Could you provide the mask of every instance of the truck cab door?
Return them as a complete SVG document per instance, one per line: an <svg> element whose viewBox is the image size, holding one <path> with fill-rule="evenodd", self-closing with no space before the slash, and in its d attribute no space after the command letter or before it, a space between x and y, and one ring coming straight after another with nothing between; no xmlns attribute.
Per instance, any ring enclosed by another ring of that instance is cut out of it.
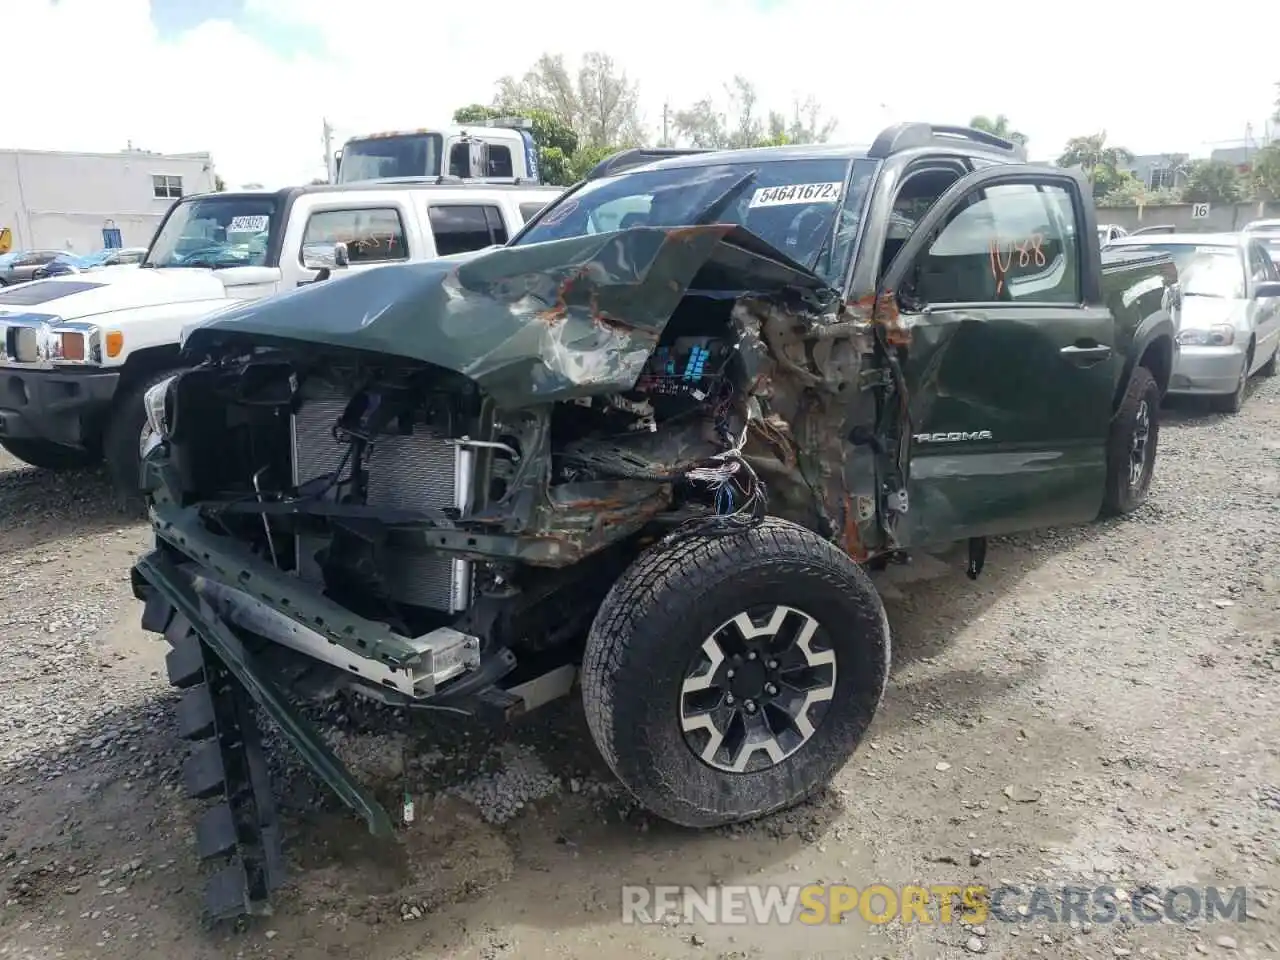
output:
<svg viewBox="0 0 1280 960"><path fill-rule="evenodd" d="M909 432L908 507L899 527L904 544L917 546L1090 520L1098 515L1103 499L1113 392L1124 358L1117 353L1116 326L1100 294L1100 264L1095 220L1083 179L1067 170L1020 164L989 167L962 177L937 200L885 272L882 288L895 293L908 344L900 364L908 398L907 421L898 427Z"/></svg>
<svg viewBox="0 0 1280 960"><path fill-rule="evenodd" d="M320 272L305 265L303 253L320 245L342 243L346 245L348 265L331 270L331 277L336 278L346 273L429 256L416 225L415 213L404 195L380 195L371 191L350 194L319 194L295 202L282 244L280 261L283 275L283 290L313 283Z"/></svg>

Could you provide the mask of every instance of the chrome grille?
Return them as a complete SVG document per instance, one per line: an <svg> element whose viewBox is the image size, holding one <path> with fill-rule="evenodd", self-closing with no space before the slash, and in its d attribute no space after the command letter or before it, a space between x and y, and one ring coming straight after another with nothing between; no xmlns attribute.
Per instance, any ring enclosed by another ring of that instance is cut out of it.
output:
<svg viewBox="0 0 1280 960"><path fill-rule="evenodd" d="M412 435L379 437L366 459L368 474L367 504L396 509L455 508L466 510L470 490L472 454L429 427L417 424ZM443 554L389 548L385 551L383 574L396 601L454 613L468 606L470 595L470 563ZM345 408L348 398L331 391L304 400L293 420L294 480L296 485L330 474L341 466L348 447L334 438L333 427ZM299 572L305 579L319 580L320 574L313 558L324 542L314 537L298 537Z"/></svg>

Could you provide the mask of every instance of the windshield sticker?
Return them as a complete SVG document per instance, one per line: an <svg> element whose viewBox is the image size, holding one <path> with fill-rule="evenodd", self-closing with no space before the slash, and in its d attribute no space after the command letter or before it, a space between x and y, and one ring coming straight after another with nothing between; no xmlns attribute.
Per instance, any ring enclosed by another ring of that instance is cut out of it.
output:
<svg viewBox="0 0 1280 960"><path fill-rule="evenodd" d="M545 217L540 221L539 225L555 226L561 223L569 217L579 206L579 201L575 199L570 199L549 211Z"/></svg>
<svg viewBox="0 0 1280 960"><path fill-rule="evenodd" d="M268 229L269 218L265 215L252 215L248 216L237 216L233 218L227 228L227 233L238 232L261 232Z"/></svg>
<svg viewBox="0 0 1280 960"><path fill-rule="evenodd" d="M809 183L782 185L757 189L749 202L749 208L816 203L834 203L838 201L842 185L839 181L838 182Z"/></svg>

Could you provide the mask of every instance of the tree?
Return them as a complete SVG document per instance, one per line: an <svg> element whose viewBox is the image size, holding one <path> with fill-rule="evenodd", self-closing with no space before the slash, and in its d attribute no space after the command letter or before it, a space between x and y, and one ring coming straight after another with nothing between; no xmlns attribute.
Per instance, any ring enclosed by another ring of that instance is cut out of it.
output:
<svg viewBox="0 0 1280 960"><path fill-rule="evenodd" d="M579 71L577 88L581 124L577 127L586 144L594 146L637 145L643 140L639 115L639 100L638 85L628 79L625 72L618 69L609 55L598 52L586 53Z"/></svg>
<svg viewBox="0 0 1280 960"><path fill-rule="evenodd" d="M520 79L508 75L498 81L494 106L524 115L541 110L578 135L578 145L621 146L638 144L643 140L639 112L639 89L606 53L594 52L584 56L575 81L561 55L543 54Z"/></svg>
<svg viewBox="0 0 1280 960"><path fill-rule="evenodd" d="M1236 203L1244 197L1244 184L1236 168L1229 163L1217 160L1196 161L1192 166L1183 198L1188 202L1204 202L1224 204Z"/></svg>
<svg viewBox="0 0 1280 960"><path fill-rule="evenodd" d="M673 121L676 132L693 147L712 149L730 149L796 143L824 142L834 130L835 120L823 118L821 106L813 97L793 102L793 115L790 123L782 113L771 110L762 117L759 111L759 98L754 85L745 77L736 74L725 87L725 96L729 109L727 115L719 111L712 97L704 97L689 107L674 114Z"/></svg>
<svg viewBox="0 0 1280 960"><path fill-rule="evenodd" d="M1009 119L1003 114L999 114L993 119L985 115L975 115L969 122L970 127L1004 138L1023 146L1027 144L1029 138L1019 131L1012 129Z"/></svg>
<svg viewBox="0 0 1280 960"><path fill-rule="evenodd" d="M1121 170L1121 166L1132 161L1134 155L1125 148L1107 144L1105 130L1096 134L1074 137L1068 140L1063 153L1057 158L1057 165L1065 167L1079 167L1092 184L1095 198L1100 198L1118 189L1123 189L1131 175Z"/></svg>
<svg viewBox="0 0 1280 960"><path fill-rule="evenodd" d="M1262 200L1280 200L1280 142L1270 144L1264 148L1255 156L1250 175L1250 181L1255 198Z"/></svg>
<svg viewBox="0 0 1280 960"><path fill-rule="evenodd" d="M833 118L824 118L822 109L817 99L810 95L802 102L798 99L793 102L793 119L785 134L789 142L800 144L823 143L827 141L837 126L837 121Z"/></svg>
<svg viewBox="0 0 1280 960"><path fill-rule="evenodd" d="M1080 167L1092 182L1099 170L1116 171L1121 165L1132 161L1133 157L1132 153L1124 147L1109 146L1106 141L1106 133L1103 131L1097 134L1073 137L1068 140L1064 150L1057 160L1058 166L1071 167Z"/></svg>
<svg viewBox="0 0 1280 960"><path fill-rule="evenodd" d="M214 192L225 192L227 188L224 180L219 174L215 173L214 176Z"/></svg>

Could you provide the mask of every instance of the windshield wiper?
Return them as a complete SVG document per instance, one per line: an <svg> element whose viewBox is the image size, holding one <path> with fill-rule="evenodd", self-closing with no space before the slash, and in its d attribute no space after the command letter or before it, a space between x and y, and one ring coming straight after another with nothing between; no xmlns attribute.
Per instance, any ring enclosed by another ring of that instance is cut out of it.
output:
<svg viewBox="0 0 1280 960"><path fill-rule="evenodd" d="M742 191L753 183L757 177L757 171L752 171L739 179L694 218L693 225L704 225L710 223L734 200L740 195Z"/></svg>
<svg viewBox="0 0 1280 960"><path fill-rule="evenodd" d="M206 268L215 269L249 265L246 261L236 258L226 259L204 258L198 258L185 260L176 266L202 267Z"/></svg>

